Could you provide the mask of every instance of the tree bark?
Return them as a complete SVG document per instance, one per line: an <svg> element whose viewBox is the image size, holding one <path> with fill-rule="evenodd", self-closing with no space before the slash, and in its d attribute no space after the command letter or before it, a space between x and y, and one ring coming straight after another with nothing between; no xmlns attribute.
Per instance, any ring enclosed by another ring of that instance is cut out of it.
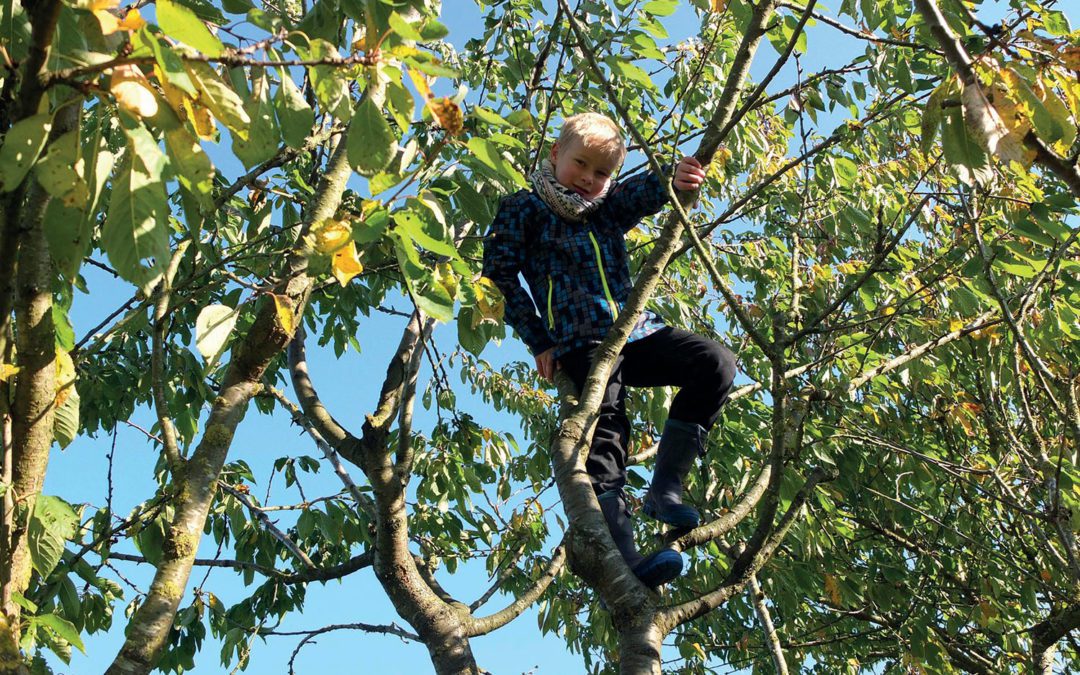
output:
<svg viewBox="0 0 1080 675"><path fill-rule="evenodd" d="M1080 603L1073 603L1035 626L1032 630L1032 650L1031 659L1033 671L1042 675L1052 675L1057 642L1066 635L1080 627Z"/></svg>
<svg viewBox="0 0 1080 675"><path fill-rule="evenodd" d="M24 227L19 233L19 261L16 280L15 303L16 329L16 360L19 368L12 411L10 477L11 500L14 512L6 515L10 518L10 529L4 532L4 547L0 554L0 585L5 599L26 592L31 576L31 563L27 533L27 525L43 483L53 436L54 403L56 395L55 333L52 317L51 262L41 220L49 197L38 185L29 191ZM9 601L3 610L15 635L20 633L20 607Z"/></svg>

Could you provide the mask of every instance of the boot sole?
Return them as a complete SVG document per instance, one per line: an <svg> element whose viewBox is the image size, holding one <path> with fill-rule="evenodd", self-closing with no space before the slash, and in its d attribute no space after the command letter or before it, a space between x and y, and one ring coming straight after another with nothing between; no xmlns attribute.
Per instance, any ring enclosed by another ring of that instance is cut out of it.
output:
<svg viewBox="0 0 1080 675"><path fill-rule="evenodd" d="M672 514L671 510L665 512L660 511L653 501L646 499L643 505L643 513L653 519L680 529L691 529L697 527L700 522L700 515L690 507L683 506L683 508Z"/></svg>
<svg viewBox="0 0 1080 675"><path fill-rule="evenodd" d="M669 582L681 575L683 566L683 560L681 554L670 549L665 549L652 554L640 563L633 571L642 583L646 586L653 588Z"/></svg>

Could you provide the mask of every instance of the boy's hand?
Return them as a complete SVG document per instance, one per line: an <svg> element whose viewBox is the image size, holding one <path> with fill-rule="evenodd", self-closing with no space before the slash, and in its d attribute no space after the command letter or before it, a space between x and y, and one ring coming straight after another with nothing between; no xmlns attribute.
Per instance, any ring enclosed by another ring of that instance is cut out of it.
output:
<svg viewBox="0 0 1080 675"><path fill-rule="evenodd" d="M536 367L540 376L549 381L553 381L555 371L558 367L557 363L554 359L553 354L554 348L550 348L535 357Z"/></svg>
<svg viewBox="0 0 1080 675"><path fill-rule="evenodd" d="M686 191L698 189L704 182L706 174L701 165L693 156L682 157L675 170L673 185L676 189Z"/></svg>

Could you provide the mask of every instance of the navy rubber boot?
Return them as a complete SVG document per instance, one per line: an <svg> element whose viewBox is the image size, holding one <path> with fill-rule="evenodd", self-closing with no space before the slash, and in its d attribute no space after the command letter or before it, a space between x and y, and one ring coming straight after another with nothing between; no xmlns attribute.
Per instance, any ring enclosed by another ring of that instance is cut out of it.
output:
<svg viewBox="0 0 1080 675"><path fill-rule="evenodd" d="M673 580L682 573L683 561L681 554L671 549L662 549L647 556L641 556L634 543L632 525L622 490L613 490L604 493L597 498L615 544L629 567L644 585L653 588Z"/></svg>
<svg viewBox="0 0 1080 675"><path fill-rule="evenodd" d="M680 529L696 527L700 521L698 510L682 503L683 483L698 455L704 453L706 430L697 424L668 419L660 440L652 483L644 499L643 509L646 515L659 521Z"/></svg>

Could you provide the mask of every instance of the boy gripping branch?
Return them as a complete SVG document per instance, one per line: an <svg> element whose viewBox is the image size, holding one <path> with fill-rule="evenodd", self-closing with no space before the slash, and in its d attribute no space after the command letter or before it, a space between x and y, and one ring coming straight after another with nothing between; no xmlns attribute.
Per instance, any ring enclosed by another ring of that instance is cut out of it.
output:
<svg viewBox="0 0 1080 675"><path fill-rule="evenodd" d="M506 320L533 353L539 374L550 381L556 369L563 370L581 390L596 348L612 326L632 288L624 236L645 217L659 211L668 201L661 177L648 172L612 185L611 180L625 158L626 150L617 124L601 114L585 113L567 118L549 157L530 178L532 190L522 190L503 199L485 243L483 274L494 281L506 298ZM626 387L679 386L660 440L653 479L643 503L646 515L677 528L697 526L699 512L682 502L682 485L696 457L704 454L706 437L728 395L735 373L735 357L727 348L710 339L664 324L658 316L646 309L616 361L602 401L586 467L613 539L630 568L646 586L654 587L676 578L683 571L681 554L666 548L643 557L634 544L632 526L624 492L630 426L625 407ZM700 164L693 157L684 157L675 167L673 183L677 190L696 190L706 177ZM532 297L520 285L518 274L522 272Z"/></svg>

